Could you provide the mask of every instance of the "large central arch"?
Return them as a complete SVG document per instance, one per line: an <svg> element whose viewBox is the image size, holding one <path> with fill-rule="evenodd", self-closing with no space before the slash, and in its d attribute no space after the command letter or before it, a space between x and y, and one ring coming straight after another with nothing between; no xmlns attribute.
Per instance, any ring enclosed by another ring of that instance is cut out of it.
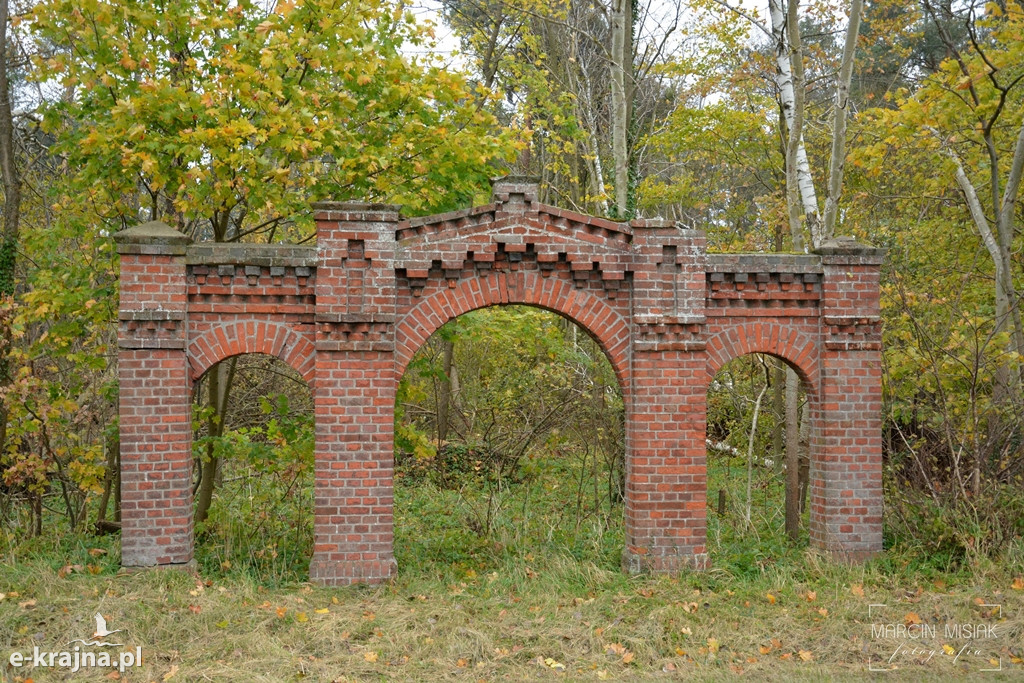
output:
<svg viewBox="0 0 1024 683"><path fill-rule="evenodd" d="M122 464L122 563L129 567L187 564L192 560L190 385L210 365L231 355L253 351L275 355L299 370L314 389L316 412L316 502L312 579L327 584L382 581L393 575L393 429L396 383L417 349L443 324L470 310L492 305L525 304L552 310L578 323L599 343L613 365L626 402L625 569L666 572L706 567L705 390L710 377L729 359L754 351L780 356L799 370L813 395L811 540L815 545L843 558L859 559L881 550L881 487L879 273L882 252L845 240L834 241L814 255L707 255L703 234L660 220L609 221L539 204L536 185L521 178L496 180L491 204L428 218L403 219L395 206L349 202L316 205L317 247L189 244L184 236L161 224L146 224L117 234L122 263L119 344Z"/></svg>

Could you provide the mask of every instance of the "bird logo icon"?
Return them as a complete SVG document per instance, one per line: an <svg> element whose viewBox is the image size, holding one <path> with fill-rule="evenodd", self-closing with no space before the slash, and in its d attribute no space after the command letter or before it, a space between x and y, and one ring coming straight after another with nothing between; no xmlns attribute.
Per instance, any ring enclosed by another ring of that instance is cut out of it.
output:
<svg viewBox="0 0 1024 683"><path fill-rule="evenodd" d="M119 643L105 642L98 640L122 631L124 629L108 630L106 621L102 614L97 612L94 616L96 624L96 628L91 637L94 640L74 639L68 643L80 642L88 646L101 646L118 647L123 645Z"/></svg>

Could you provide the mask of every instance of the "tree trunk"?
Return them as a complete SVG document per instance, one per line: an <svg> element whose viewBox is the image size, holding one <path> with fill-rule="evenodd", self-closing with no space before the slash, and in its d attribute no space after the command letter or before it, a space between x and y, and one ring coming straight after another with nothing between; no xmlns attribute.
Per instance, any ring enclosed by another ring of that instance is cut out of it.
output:
<svg viewBox="0 0 1024 683"><path fill-rule="evenodd" d="M208 436L214 439L223 436L227 419L228 400L237 362L237 357L216 364L209 372L208 385L208 404L213 407L208 422ZM198 493L195 515L195 521L199 524L207 519L220 465L219 458L215 456L214 444L211 440L207 447L206 462L203 467Z"/></svg>
<svg viewBox="0 0 1024 683"><path fill-rule="evenodd" d="M799 418L799 377L793 369L786 367L786 430L786 471L785 526L788 537L793 541L798 540L801 519L799 489L800 457Z"/></svg>
<svg viewBox="0 0 1024 683"><path fill-rule="evenodd" d="M629 73L632 59L631 50L631 27L632 19L631 0L613 0L611 32L612 48L611 52L612 148L614 167L615 201L615 216L620 219L627 219L629 191L629 160L627 139L628 127L627 74Z"/></svg>
<svg viewBox="0 0 1024 683"><path fill-rule="evenodd" d="M839 80L837 84L836 92L827 200L825 204L824 223L821 233L821 239L826 240L834 237L839 201L841 195L846 153L846 126L849 107L849 91L863 5L863 0L852 0L849 23L841 61Z"/></svg>
<svg viewBox="0 0 1024 683"><path fill-rule="evenodd" d="M786 154L787 166L787 202L790 213L790 230L794 237L794 250L803 251L801 215L806 221L813 239L818 230L819 215L817 197L802 135L804 108L804 86L802 54L796 17L796 0L790 3L788 15L783 4L786 0L769 0L769 10L771 21L771 32L775 43L776 63L778 68L777 79L784 127L788 134ZM800 239L796 239L796 233L800 233Z"/></svg>
<svg viewBox="0 0 1024 683"><path fill-rule="evenodd" d="M450 426L450 414L452 399L452 382L454 347L454 340L442 339L443 351L443 376L440 383L437 401L437 447L439 451L447 438Z"/></svg>
<svg viewBox="0 0 1024 683"><path fill-rule="evenodd" d="M15 276L16 256L20 227L21 180L15 159L14 132L9 75L8 52L9 0L0 0L0 169L4 195L2 236L0 236L0 305L13 298ZM0 386L6 387L10 380L9 357L10 333L9 324L5 323L0 333ZM0 406L0 453L6 449L7 407L4 401Z"/></svg>

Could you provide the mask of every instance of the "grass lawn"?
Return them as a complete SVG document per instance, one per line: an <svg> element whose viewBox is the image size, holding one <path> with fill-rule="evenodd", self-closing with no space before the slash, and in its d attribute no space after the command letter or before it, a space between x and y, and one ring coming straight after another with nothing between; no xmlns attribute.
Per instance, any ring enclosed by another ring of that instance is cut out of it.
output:
<svg viewBox="0 0 1024 683"><path fill-rule="evenodd" d="M1024 680L1024 582L1019 558L975 567L942 566L900 547L861 567L840 566L805 547L791 547L780 536L775 508L755 497L758 531L741 533L736 504L722 520L709 510L709 541L714 569L672 577L628 577L617 570L622 527L614 513L577 515L558 477L539 477L524 491L502 491L492 503L494 529L486 536L470 530L486 502L482 490L439 488L425 483L399 486L396 496L396 551L401 569L395 581L381 586L326 589L304 583L304 564L285 551L264 553L257 564L251 547L227 551L213 536L198 545L198 571L120 571L116 537L69 536L16 542L6 531L0 538L0 681L97 680L156 681L571 680L731 679L780 680L863 679L873 675L895 680L954 679ZM142 648L143 664L123 672L10 666L9 654L70 650L69 641L91 635L99 611L126 649ZM746 480L735 472L711 484L730 487L730 501L741 499ZM964 624L975 625L972 639L950 630ZM890 674L871 674L869 668L892 669Z"/></svg>

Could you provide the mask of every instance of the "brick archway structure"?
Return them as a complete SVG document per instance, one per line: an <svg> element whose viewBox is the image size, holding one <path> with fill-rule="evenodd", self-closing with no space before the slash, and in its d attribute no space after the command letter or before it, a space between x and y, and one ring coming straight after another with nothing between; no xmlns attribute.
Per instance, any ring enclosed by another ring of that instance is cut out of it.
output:
<svg viewBox="0 0 1024 683"><path fill-rule="evenodd" d="M625 396L627 422L624 568L630 571L670 572L706 566L705 402L708 383L724 362L753 351L778 355L799 371L811 395L811 543L849 561L864 558L881 550L881 487L879 270L883 252L841 238L812 255L707 254L704 235L661 220L609 221L539 204L536 185L519 178L496 180L491 205L426 218L403 219L395 206L349 202L316 205L317 246L191 244L183 235L160 223L143 224L116 235L121 261L119 349L122 485L122 565L169 566L191 563L193 551L191 483L191 386L213 364L232 355L255 352L275 355L299 371L313 388L316 416L315 543L311 579L327 584L382 581L393 575L393 421L396 384L415 351L444 323L474 308L522 303L556 311L586 328L609 356Z"/></svg>

